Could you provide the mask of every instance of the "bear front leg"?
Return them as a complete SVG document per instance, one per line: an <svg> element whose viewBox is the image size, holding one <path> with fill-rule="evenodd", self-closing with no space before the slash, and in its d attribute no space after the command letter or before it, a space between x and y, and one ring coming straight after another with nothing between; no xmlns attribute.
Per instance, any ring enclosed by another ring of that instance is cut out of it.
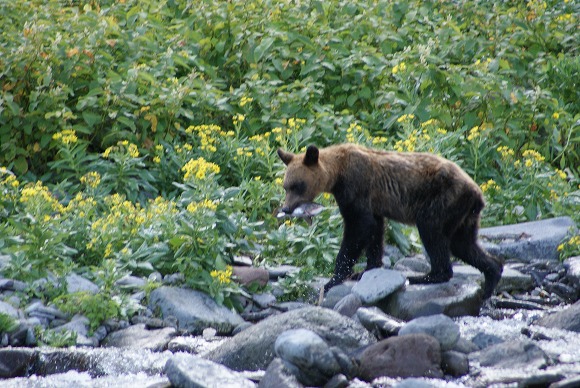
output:
<svg viewBox="0 0 580 388"><path fill-rule="evenodd" d="M369 243L366 250L367 262L366 270L374 269L375 268L379 268L383 266L384 244L384 222L385 222L383 217L375 217L375 222L374 227L371 234Z"/></svg>
<svg viewBox="0 0 580 388"><path fill-rule="evenodd" d="M362 252L368 245L371 234L370 232L374 226L374 222L372 217L362 215L353 220L345 218L344 223L344 229L343 240L335 262L335 266L334 275L324 287L325 294L331 288L343 282L352 275L353 269Z"/></svg>
<svg viewBox="0 0 580 388"><path fill-rule="evenodd" d="M427 274L423 276L412 276L408 277L410 284L416 284L442 283L448 281L453 277L453 272L450 257L450 241L439 229L436 225L427 225L418 223L417 227L422 241L431 263L431 271Z"/></svg>

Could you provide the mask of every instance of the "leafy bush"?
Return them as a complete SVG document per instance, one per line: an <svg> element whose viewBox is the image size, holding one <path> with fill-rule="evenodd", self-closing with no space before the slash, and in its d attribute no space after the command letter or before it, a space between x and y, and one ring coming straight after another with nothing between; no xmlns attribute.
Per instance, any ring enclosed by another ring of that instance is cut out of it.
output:
<svg viewBox="0 0 580 388"><path fill-rule="evenodd" d="M83 273L121 303L92 313L95 323L128 306L113 281L124 274L183 273L188 286L208 292L217 300L233 307L234 295L244 292L231 278L230 259L237 254L251 254L258 262L299 264L317 274L329 274L341 235L341 221L331 198L320 199L329 208L308 227L300 221L281 222L273 216L283 197L281 180L284 169L275 152L279 146L297 152L309 144L349 142L398 151L424 151L437 153L457 162L482 186L488 202L483 221L486 226L567 214L580 223L579 149L580 137L578 25L577 1L492 2L477 0L447 2L395 1L357 2L340 0L301 2L254 0L243 2L200 1L159 3L154 1L50 2L32 0L0 4L3 43L0 47L0 163L0 182L0 253L12 257L2 275L32 282L49 275L61 278L72 271ZM392 223L387 236L407 250L412 249L407 229ZM96 306L98 301L84 298L83 303ZM565 255L574 253L566 244Z"/></svg>

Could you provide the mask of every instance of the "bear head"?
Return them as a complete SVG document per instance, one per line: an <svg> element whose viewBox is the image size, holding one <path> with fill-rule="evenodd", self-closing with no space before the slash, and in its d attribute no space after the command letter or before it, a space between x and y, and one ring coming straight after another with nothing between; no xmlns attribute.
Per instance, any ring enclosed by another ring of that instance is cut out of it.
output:
<svg viewBox="0 0 580 388"><path fill-rule="evenodd" d="M286 194L285 201L281 211L287 214L291 213L299 206L304 203L312 202L318 195L327 190L327 186L328 180L326 172L319 159L319 149L312 145L307 147L306 153L300 154L294 154L278 148L277 154L287 167L283 184Z"/></svg>

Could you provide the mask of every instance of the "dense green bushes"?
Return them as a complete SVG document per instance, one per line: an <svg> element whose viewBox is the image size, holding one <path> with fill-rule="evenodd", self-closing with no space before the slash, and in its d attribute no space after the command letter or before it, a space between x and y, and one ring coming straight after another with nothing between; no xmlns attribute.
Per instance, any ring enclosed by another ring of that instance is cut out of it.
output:
<svg viewBox="0 0 580 388"><path fill-rule="evenodd" d="M294 222L281 224L272 215L281 200L281 166L274 152L280 146L296 151L312 142L321 146L349 140L387 149L432 151L457 161L481 184L489 200L484 223L495 224L567 214L579 221L580 107L578 5L576 1L520 2L457 1L449 2L331 1L158 2L157 1L15 2L0 5L0 165L6 166L0 173L0 253L11 257L3 275L33 281L49 272L61 276L71 271L82 271L102 286L125 273L182 272L191 286L209 291L220 301L239 290L229 280L228 259L234 255L250 253L259 261L296 263L329 271L340 233L340 219L335 210L321 215L311 229ZM116 266L107 279L96 276L104 265ZM398 226L392 236L403 242ZM578 249L562 249L569 255Z"/></svg>

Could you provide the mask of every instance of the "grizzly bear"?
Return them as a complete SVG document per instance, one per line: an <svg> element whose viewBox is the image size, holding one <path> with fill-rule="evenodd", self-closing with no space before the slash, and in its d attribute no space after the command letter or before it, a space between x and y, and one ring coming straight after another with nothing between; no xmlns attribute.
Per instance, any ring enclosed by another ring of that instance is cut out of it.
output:
<svg viewBox="0 0 580 388"><path fill-rule="evenodd" d="M344 222L343 240L336 259L334 274L324 288L325 292L352 276L354 266L364 249L367 259L366 270L382 266L385 218L416 226L431 263L431 271L424 276L409 277L411 284L440 283L449 281L453 274L450 258L451 254L476 268L484 274L485 280L483 297L487 300L491 296L500 279L503 269L503 263L483 250L477 243L480 214L485 205L481 189L462 169L452 162L436 155L425 153L405 153L376 150L352 144L341 144L319 149L311 144L303 154L294 154L278 148L278 155L287 167L284 180L285 200L281 211L289 215L300 205L312 201L321 193L331 193L335 198Z"/></svg>

